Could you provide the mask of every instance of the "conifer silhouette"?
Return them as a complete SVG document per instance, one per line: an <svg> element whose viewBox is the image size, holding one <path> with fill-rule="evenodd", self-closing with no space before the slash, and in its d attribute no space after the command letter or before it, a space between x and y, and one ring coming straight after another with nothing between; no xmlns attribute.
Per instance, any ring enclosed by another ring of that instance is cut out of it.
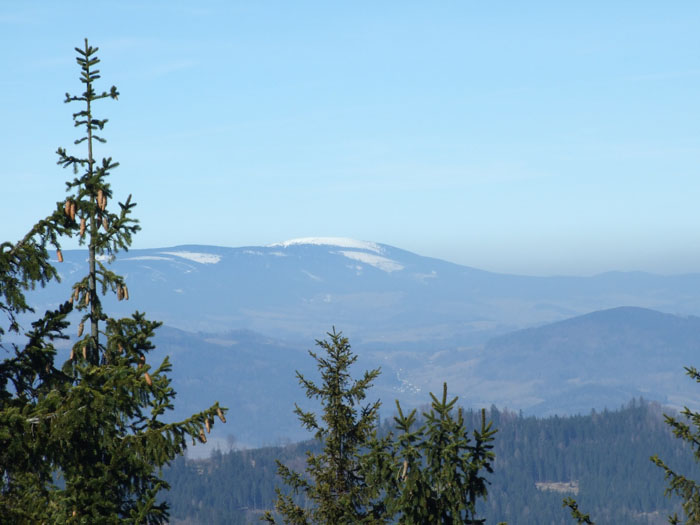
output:
<svg viewBox="0 0 700 525"><path fill-rule="evenodd" d="M217 404L178 423L164 423L163 414L172 409L175 393L166 374L172 369L168 357L155 367L148 360L154 332L162 323L150 321L137 310L130 318L114 319L104 311L102 297L111 292L120 300L129 300L130 292L126 280L107 267L119 251L128 250L133 235L139 230L138 221L131 216L135 204L130 197L114 206L110 175L119 164L110 158L95 159L95 144L106 142L101 134L108 120L94 115L94 103L103 99L118 99L119 91L113 86L109 91L97 92L94 84L100 77L96 47L90 46L86 38L83 48L75 48L84 91L79 95L66 94L65 102L82 105L73 115L74 125L85 133L74 142L87 150L79 156L58 148L58 164L73 169L73 178L66 183L68 196L59 202L53 214L36 224L20 242L0 244L0 310L6 313L11 331L21 334L18 315L32 311L23 293L37 284L43 285L59 276L48 255L48 247L54 246L59 265L63 260L59 238L74 235L88 248L88 274L74 284L64 303L32 324L32 330L25 333L26 345L11 344L12 356L0 363L0 514L14 522L81 523L165 523L168 517L167 503L159 500L159 492L168 487L159 470L186 449L188 439L206 441L205 429L210 430L217 415L223 422L225 410ZM52 341L65 338L71 312L78 312L77 338L65 363L59 368L55 367L56 350Z"/></svg>

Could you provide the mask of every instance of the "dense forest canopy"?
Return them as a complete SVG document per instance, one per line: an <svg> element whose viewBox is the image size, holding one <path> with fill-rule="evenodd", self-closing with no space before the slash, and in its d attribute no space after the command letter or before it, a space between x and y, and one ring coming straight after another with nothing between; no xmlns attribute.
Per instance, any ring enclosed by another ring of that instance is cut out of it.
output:
<svg viewBox="0 0 700 525"><path fill-rule="evenodd" d="M479 505L479 512L492 524L504 520L511 524L530 523L561 525L572 523L570 515L562 506L562 498L572 496L599 523L613 523L621 525L662 524L670 512L680 510L680 499L664 496L666 485L663 474L649 459L652 454L657 454L696 479L700 478L700 469L690 461L691 453L688 447L674 437L664 421L662 407L642 400L634 400L622 409L569 417L534 418L492 408L486 414L500 431L496 434L494 472L489 476L488 499ZM318 450L319 443L305 442L287 446L245 450L217 451L207 460L178 459L164 474L172 486L168 495L175 523L253 523L265 509L272 508L275 498L274 488L281 486L276 470L275 458L302 471L306 450ZM480 412L467 410L464 415L468 425L479 425ZM381 432L387 432L393 424L388 418L381 424Z"/></svg>

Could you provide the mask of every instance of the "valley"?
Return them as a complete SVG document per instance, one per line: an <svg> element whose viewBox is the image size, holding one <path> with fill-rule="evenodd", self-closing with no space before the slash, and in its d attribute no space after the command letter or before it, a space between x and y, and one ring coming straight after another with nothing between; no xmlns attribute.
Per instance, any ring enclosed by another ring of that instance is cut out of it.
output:
<svg viewBox="0 0 700 525"><path fill-rule="evenodd" d="M171 355L177 401L173 419L192 412L216 399L238 414L228 426L217 428L209 444L188 451L197 458L232 439L248 448L306 439L293 414L294 402L307 406L299 393L295 369L313 377L313 365L306 351L333 326L345 333L359 357L358 369L382 368L373 394L390 407L397 398L408 407L424 404L430 391L439 391L444 380L465 405L473 408L495 406L534 415L586 414L591 410L614 409L639 396L675 409L699 406L695 385L683 379L683 366L692 365L700 345L700 274L673 276L613 272L591 277L531 277L496 274L416 255L387 245L347 239L310 238L265 246L234 248L195 246L130 251L112 264L114 270L125 276L133 299L108 305L120 315L128 315L133 307L165 323L156 333L155 360ZM84 251L66 251L60 268L65 283L86 264ZM48 309L68 294L64 284L35 291L31 299Z"/></svg>

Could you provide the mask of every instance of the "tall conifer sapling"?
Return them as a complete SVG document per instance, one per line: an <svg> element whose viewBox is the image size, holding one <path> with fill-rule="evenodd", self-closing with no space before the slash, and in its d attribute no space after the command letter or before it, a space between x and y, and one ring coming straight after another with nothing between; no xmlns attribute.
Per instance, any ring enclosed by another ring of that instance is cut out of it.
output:
<svg viewBox="0 0 700 525"><path fill-rule="evenodd" d="M110 158L95 159L95 144L106 142L100 135L108 120L95 117L93 104L102 99L118 99L117 88L98 93L94 85L99 78L97 51L85 41L84 48L76 48L84 92L76 96L66 94L65 102L83 105L73 116L75 127L83 129L85 134L74 142L87 148L82 157L73 155L63 148L58 148L59 165L73 168L74 177L67 182L68 197L57 204L57 210L41 229L41 223L29 233L41 240L33 255L37 262L22 274L21 267L14 273L16 282L2 277L3 308L9 313L12 328L17 328L14 312L24 309L23 297L15 291L27 287L32 279L43 283L56 273L46 262L46 243L55 244L59 263L64 259L56 236L75 234L88 248L88 274L74 285L70 296L57 312L34 323L27 347L18 356L63 335L67 316L73 309L80 313L76 339L69 358L60 371L53 368L54 348L36 353L44 357L46 377L42 378L36 362L32 361L27 386L35 386L34 402L23 406L27 459L23 465L32 483L4 483L6 493L16 492L13 501L46 502L31 512L31 519L57 523L163 523L168 519L167 504L159 499L159 491L167 487L159 469L185 450L188 439L204 441L217 415L223 422L225 410L217 404L178 423L165 423L161 417L173 407L174 391L166 374L172 369L167 356L159 366L152 368L146 357L155 348L151 340L160 323L151 321L137 311L130 318L113 319L103 309L102 296L111 292L120 300L129 300L130 291L124 278L109 270L106 264L121 250L127 250L139 226L131 216L134 205L130 196L114 210L110 172L119 165ZM0 379L20 377L12 360L3 362ZM61 489L53 485L46 472L63 477ZM1 419L0 441L5 437L5 419ZM13 396L2 383L4 397L12 400ZM14 259L0 257L1 264ZM17 471L13 479L24 479Z"/></svg>
<svg viewBox="0 0 700 525"><path fill-rule="evenodd" d="M358 357L352 353L348 339L334 329L328 335L330 339L315 341L324 353L308 352L316 362L321 376L321 383L317 384L297 372L297 376L308 398L319 399L323 408L319 418L314 412L303 411L297 404L295 411L303 427L312 432L323 445L323 451L317 454L307 453L306 476L293 471L278 461L278 473L295 494L303 494L310 506L305 508L297 504L291 496L285 496L278 490L276 509L285 522L297 525L316 524L334 524L383 523L377 500L379 494L377 488L367 484L363 470L363 454L374 438L380 404L379 400L362 406L367 390L379 374L379 369L368 371L358 380L352 380L349 369ZM267 512L264 519L271 523L276 523L272 513Z"/></svg>

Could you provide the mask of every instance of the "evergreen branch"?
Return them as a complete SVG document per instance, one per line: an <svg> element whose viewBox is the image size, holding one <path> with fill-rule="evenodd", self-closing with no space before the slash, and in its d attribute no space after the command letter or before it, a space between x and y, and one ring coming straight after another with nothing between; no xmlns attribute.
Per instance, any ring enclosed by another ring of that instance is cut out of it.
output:
<svg viewBox="0 0 700 525"><path fill-rule="evenodd" d="M569 507L572 517L576 520L579 525L595 525L588 514L584 514L580 511L578 507L578 503L572 498L564 498L562 507Z"/></svg>

